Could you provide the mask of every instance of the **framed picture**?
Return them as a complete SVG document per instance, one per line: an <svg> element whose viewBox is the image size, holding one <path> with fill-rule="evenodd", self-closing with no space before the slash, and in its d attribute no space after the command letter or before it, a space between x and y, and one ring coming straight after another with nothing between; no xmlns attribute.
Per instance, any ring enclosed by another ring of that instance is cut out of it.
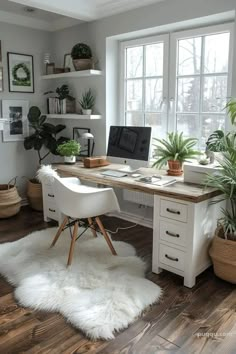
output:
<svg viewBox="0 0 236 354"><path fill-rule="evenodd" d="M7 52L8 62L8 68L9 90L11 92L15 92L34 93L34 77L33 56L29 55Z"/></svg>
<svg viewBox="0 0 236 354"><path fill-rule="evenodd" d="M4 123L3 138L3 142L19 141L23 141L28 134L29 133L27 116L29 108L29 102L24 100L2 100L2 117L8 119L8 121Z"/></svg>
<svg viewBox="0 0 236 354"><path fill-rule="evenodd" d="M75 71L74 64L73 66L73 62L70 52L69 54L65 54L64 57L64 69L68 68L69 69L71 70L69 71Z"/></svg>
<svg viewBox="0 0 236 354"><path fill-rule="evenodd" d="M80 156L79 154L78 159L81 157L87 157L89 156L90 148L90 140L86 139L82 139L84 138L82 137L84 133L90 133L90 129L88 128L84 128L74 127L73 130L73 140L74 140L80 143L81 147Z"/></svg>

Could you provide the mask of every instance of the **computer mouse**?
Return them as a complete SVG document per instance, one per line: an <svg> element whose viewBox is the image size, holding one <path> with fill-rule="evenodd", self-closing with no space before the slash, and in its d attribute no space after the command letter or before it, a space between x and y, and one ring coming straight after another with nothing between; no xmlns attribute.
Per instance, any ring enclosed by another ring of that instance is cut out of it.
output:
<svg viewBox="0 0 236 354"><path fill-rule="evenodd" d="M135 173L130 175L132 176L130 177L136 178L141 176L141 174Z"/></svg>

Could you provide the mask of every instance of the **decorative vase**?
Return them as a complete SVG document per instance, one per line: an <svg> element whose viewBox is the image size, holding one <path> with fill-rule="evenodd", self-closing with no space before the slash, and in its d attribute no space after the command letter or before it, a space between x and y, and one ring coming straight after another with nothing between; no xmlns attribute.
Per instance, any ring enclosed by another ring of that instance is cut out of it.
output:
<svg viewBox="0 0 236 354"><path fill-rule="evenodd" d="M76 156L64 156L64 163L67 164L74 164L76 161Z"/></svg>
<svg viewBox="0 0 236 354"><path fill-rule="evenodd" d="M181 176L183 173L182 166L182 162L181 162L177 160L169 160L168 163L169 168L167 172L168 175L173 176Z"/></svg>
<svg viewBox="0 0 236 354"><path fill-rule="evenodd" d="M86 70L93 69L94 69L94 62L91 58L89 59L73 59L73 64L76 71Z"/></svg>
<svg viewBox="0 0 236 354"><path fill-rule="evenodd" d="M215 236L213 239L209 253L212 260L215 274L220 278L236 285L236 241L229 240L219 237L223 235L223 231L222 227L218 227L215 232Z"/></svg>
<svg viewBox="0 0 236 354"><path fill-rule="evenodd" d="M28 181L27 188L27 195L31 208L37 211L42 211L43 209L43 205L42 188L42 184L40 183L35 179L32 179Z"/></svg>
<svg viewBox="0 0 236 354"><path fill-rule="evenodd" d="M85 115L91 115L92 113L92 109L82 109L82 114Z"/></svg>
<svg viewBox="0 0 236 354"><path fill-rule="evenodd" d="M17 189L14 185L6 184L1 184L0 187L0 219L4 218L8 218L15 215L20 211L21 203L21 199L18 193Z"/></svg>

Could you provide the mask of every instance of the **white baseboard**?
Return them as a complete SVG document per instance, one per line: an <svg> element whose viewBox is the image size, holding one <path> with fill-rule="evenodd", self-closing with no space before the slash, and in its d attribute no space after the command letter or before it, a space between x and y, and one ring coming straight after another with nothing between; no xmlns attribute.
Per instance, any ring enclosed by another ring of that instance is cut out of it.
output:
<svg viewBox="0 0 236 354"><path fill-rule="evenodd" d="M144 218L140 217L135 214L130 213L123 211L119 212L121 213L112 212L114 213L109 213L106 215L111 216L112 216L126 220L132 223L136 223L143 226L150 228L153 228L153 220L152 220L149 218Z"/></svg>

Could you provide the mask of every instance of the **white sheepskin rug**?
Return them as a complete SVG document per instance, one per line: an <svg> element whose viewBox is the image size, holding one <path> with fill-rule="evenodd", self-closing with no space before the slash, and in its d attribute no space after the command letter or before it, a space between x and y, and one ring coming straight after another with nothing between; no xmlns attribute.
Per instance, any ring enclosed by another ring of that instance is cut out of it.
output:
<svg viewBox="0 0 236 354"><path fill-rule="evenodd" d="M145 278L145 263L135 255L135 249L127 243L112 241L118 255L113 257L102 235L95 238L91 235L91 231L87 230L84 234L76 243L72 265L67 268L66 266L70 242L69 230L64 231L54 247L50 249L49 247L56 232L57 228L50 228L45 230L35 232L26 237L15 242L0 244L0 273L6 277L10 283L16 286L15 297L22 306L34 308L32 309L60 312L71 324L80 329L91 339L113 339L114 332L125 328L137 318L147 306L156 302L162 293L160 287Z"/></svg>

